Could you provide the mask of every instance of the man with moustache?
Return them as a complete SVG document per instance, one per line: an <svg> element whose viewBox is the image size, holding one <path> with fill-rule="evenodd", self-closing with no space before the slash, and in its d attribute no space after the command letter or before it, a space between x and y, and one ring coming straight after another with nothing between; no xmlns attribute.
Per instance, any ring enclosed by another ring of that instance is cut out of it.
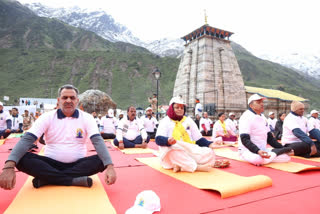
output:
<svg viewBox="0 0 320 214"><path fill-rule="evenodd" d="M80 186L91 187L93 181L89 176L105 170L105 183L112 184L116 181L116 176L109 153L100 134L95 121L91 115L77 109L79 101L78 94L78 89L71 85L64 85L58 91L58 99L59 109L45 113L38 118L34 124L15 146L8 158L0 175L0 187L4 189L10 189L14 188L16 179L15 168L25 173L34 177L32 181L35 189L48 184L54 185L75 186ZM46 149L43 156L27 152L33 143L44 134L46 137ZM98 154L92 156L86 157L87 148L85 143L90 139Z"/></svg>
<svg viewBox="0 0 320 214"><path fill-rule="evenodd" d="M136 108L133 106L129 106L127 110L127 118L123 118L123 119L119 121L118 126L116 132L116 139L114 139L114 145L118 146L120 148L118 149L131 148L145 148L147 147L147 143L150 141L150 137L148 136L143 124L140 120L136 118Z"/></svg>

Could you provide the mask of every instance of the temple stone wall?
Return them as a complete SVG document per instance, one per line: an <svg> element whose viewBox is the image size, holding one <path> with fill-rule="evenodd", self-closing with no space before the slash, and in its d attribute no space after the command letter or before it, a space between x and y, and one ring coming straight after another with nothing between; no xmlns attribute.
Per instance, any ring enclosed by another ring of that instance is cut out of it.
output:
<svg viewBox="0 0 320 214"><path fill-rule="evenodd" d="M214 104L216 107L216 113L223 112L234 112L239 115L246 110L246 96L244 84L238 63L230 44L230 41L213 37L211 36L205 35L193 40L185 45L185 49L179 66L174 88L173 96L181 96L188 105L188 115L194 115L195 99L199 98L203 106L210 104Z"/></svg>

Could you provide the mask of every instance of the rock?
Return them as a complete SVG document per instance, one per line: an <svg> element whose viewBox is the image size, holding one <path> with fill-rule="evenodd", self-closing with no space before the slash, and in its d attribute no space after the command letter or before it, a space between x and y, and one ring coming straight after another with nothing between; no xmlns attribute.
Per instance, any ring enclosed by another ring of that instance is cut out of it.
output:
<svg viewBox="0 0 320 214"><path fill-rule="evenodd" d="M83 93L79 95L80 102L79 105L83 107L84 111L91 113L94 111L98 114L106 115L109 108L110 109L116 109L117 105L108 94L99 90L88 90Z"/></svg>

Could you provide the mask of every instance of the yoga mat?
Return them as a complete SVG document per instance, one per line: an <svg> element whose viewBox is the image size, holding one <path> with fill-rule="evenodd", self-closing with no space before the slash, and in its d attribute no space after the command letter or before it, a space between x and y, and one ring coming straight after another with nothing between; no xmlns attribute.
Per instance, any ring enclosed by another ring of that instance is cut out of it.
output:
<svg viewBox="0 0 320 214"><path fill-rule="evenodd" d="M77 213L77 214L82 213L86 214L91 213L116 213L116 212L110 201L98 176L92 176L93 181L93 185L91 188L70 186L44 186L36 190L32 185L32 181L33 177L30 176L13 201L4 213L8 214L29 213L38 214Z"/></svg>
<svg viewBox="0 0 320 214"><path fill-rule="evenodd" d="M269 177L262 175L247 177L241 176L218 169L214 168L209 172L196 172L192 173L188 172L181 172L175 173L171 170L167 170L162 168L160 164L159 158L155 157L149 158L136 158L141 162L165 174L184 182L189 184L200 189L214 190L220 192L222 198L226 198L238 195L267 187L272 186L272 181Z"/></svg>
<svg viewBox="0 0 320 214"><path fill-rule="evenodd" d="M8 139L15 138L19 138L24 134L22 133L14 133L10 134L7 138Z"/></svg>
<svg viewBox="0 0 320 214"><path fill-rule="evenodd" d="M292 156L292 157L300 159L305 160L311 161L320 162L320 157L308 158L306 158L298 156Z"/></svg>
<svg viewBox="0 0 320 214"><path fill-rule="evenodd" d="M157 151L153 149L147 148L126 148L121 150L116 146L113 144L113 141L111 144L120 151L125 154L144 154L149 153L156 154L157 156Z"/></svg>
<svg viewBox="0 0 320 214"><path fill-rule="evenodd" d="M297 173L305 171L316 170L320 170L320 166L316 166L299 163L293 162L287 162L285 163L271 163L264 165L263 166L271 168L289 172L293 173ZM227 148L223 148L215 150L215 154L219 156L231 159L245 162L239 156L238 152L233 151Z"/></svg>
<svg viewBox="0 0 320 214"><path fill-rule="evenodd" d="M4 144L5 143L5 139L1 139L3 140L0 140L0 145Z"/></svg>

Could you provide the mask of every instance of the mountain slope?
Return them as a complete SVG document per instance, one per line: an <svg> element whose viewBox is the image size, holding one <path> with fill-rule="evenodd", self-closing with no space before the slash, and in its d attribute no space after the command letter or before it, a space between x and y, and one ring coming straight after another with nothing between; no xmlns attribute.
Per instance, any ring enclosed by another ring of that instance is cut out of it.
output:
<svg viewBox="0 0 320 214"><path fill-rule="evenodd" d="M59 86L66 83L73 83L82 91L89 89L99 89L108 93L120 108L126 108L130 103L139 106L147 106L147 97L156 91L154 79L152 75L153 70L157 65L162 73L162 80L167 81L175 78L175 73L179 63L177 59L167 58L160 58L151 53L146 49L122 42L112 43L103 39L91 32L69 26L57 20L37 16L28 9L17 2L4 0L0 0L0 22L1 30L0 41L2 41L0 48L0 75L4 77L0 79L0 94L10 96L12 101L21 96L38 97L54 97ZM173 84L161 84L160 89L160 101L168 104L173 88ZM11 17L20 17L15 20ZM50 46L47 41L51 41Z"/></svg>
<svg viewBox="0 0 320 214"><path fill-rule="evenodd" d="M159 57L151 53L146 49L122 42L113 43L105 40L93 33L67 25L55 19L38 17L27 8L16 2L5 0L0 0L0 75L5 78L0 78L0 95L10 96L10 100L14 100L20 97L56 97L57 88L66 83L71 83L78 87L82 92L88 89L98 89L108 93L118 105L118 107L124 109L131 104L143 107L148 106L147 97L156 91L156 82L151 74L156 65L162 73L160 81L160 104L167 104L171 98L176 74L180 60L175 58ZM270 88L277 88L310 99L312 104L312 108L320 107L319 81L303 76L292 70L271 62L260 59L254 56L239 45L231 43L239 63L243 76L246 85Z"/></svg>
<svg viewBox="0 0 320 214"><path fill-rule="evenodd" d="M307 75L305 75L293 70L276 63L261 59L256 57L239 45L235 43L232 43L232 46L237 58L240 69L242 73L245 85L259 87L282 90L305 98L309 99L311 104L311 108L320 107L320 80L315 79Z"/></svg>

